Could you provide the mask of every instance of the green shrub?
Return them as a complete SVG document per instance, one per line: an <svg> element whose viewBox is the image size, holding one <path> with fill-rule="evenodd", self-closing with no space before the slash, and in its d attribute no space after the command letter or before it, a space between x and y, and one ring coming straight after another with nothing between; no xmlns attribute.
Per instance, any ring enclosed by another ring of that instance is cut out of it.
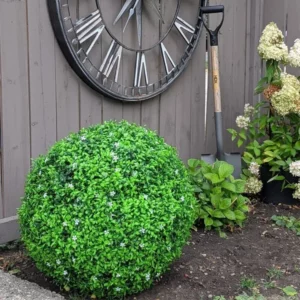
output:
<svg viewBox="0 0 300 300"><path fill-rule="evenodd" d="M181 251L190 234L190 229L196 219L195 208L197 204L184 164L179 159L175 149L168 145L153 132L142 127L123 122L110 122L85 129L58 142L52 147L46 156L41 156L34 161L32 169L28 176L25 193L19 213L22 237L30 255L36 263L38 268L62 286L83 292L92 293L98 297L120 297L127 294L136 293L150 286L168 267L172 261L181 255Z"/></svg>
<svg viewBox="0 0 300 300"><path fill-rule="evenodd" d="M238 179L234 179L232 175L234 170L233 166L223 161L218 161L212 165L200 160L192 159L188 162L190 178L194 186L194 190L197 196L200 206L198 217L204 221L205 228L208 230L214 228L219 232L222 237L226 236L222 230L222 228L227 227L242 226L246 218L246 213L249 209L248 204L249 199L242 195L245 185L245 181Z"/></svg>

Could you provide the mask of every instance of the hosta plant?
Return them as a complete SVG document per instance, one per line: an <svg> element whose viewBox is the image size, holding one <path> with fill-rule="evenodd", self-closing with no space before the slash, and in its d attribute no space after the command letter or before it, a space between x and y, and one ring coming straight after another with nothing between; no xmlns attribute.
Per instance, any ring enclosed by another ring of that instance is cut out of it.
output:
<svg viewBox="0 0 300 300"><path fill-rule="evenodd" d="M38 268L68 290L73 289L101 298L108 299L138 292L147 288L165 272L173 261L181 255L181 251L190 235L190 230L196 218L195 212L196 202L185 167L179 158L175 149L167 144L154 132L127 122L112 122L90 127L68 137L56 143L47 154L35 159L27 179L25 193L19 213L22 237L30 255L36 263Z"/></svg>
<svg viewBox="0 0 300 300"><path fill-rule="evenodd" d="M247 217L246 213L249 211L248 203L249 199L243 196L245 182L240 179L235 179L232 175L234 170L233 166L223 161L218 161L211 165L201 160L191 159L188 163L190 178L194 186L194 189L200 206L198 216L202 220L204 221L205 228L208 230L215 229L219 232L221 236L225 236L223 229L226 228L232 229L236 226L242 227Z"/></svg>

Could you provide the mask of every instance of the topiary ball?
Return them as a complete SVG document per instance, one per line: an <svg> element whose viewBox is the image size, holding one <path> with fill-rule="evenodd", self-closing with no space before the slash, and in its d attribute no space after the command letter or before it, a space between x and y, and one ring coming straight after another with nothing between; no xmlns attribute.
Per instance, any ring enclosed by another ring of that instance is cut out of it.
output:
<svg viewBox="0 0 300 300"><path fill-rule="evenodd" d="M189 181L185 166L178 157L176 150L167 144L154 132L125 121L119 122L112 122L90 127L68 137L56 143L45 156L41 156L35 160L27 179L25 193L19 213L19 217L22 237L29 254L33 259L39 269L52 278L60 285L83 292L92 293L98 297L122 296L138 292L147 288L167 270L171 262L178 258L190 234L190 229L196 219L195 208L197 204Z"/></svg>

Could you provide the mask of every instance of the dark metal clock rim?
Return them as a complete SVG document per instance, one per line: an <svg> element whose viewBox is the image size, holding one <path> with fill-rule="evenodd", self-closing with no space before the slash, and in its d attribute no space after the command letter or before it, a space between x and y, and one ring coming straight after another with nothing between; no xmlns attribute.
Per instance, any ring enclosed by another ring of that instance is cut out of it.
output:
<svg viewBox="0 0 300 300"><path fill-rule="evenodd" d="M120 94L109 91L97 84L93 77L82 67L81 62L75 52L73 48L70 44L63 29L64 28L61 16L59 12L59 4L60 0L47 0L47 3L50 20L58 43L66 59L73 70L87 85L95 91L103 95L108 97L113 100L117 100L125 102L139 102L151 99L162 93L168 89L172 82L174 82L185 69L185 68L180 69L178 72L170 81L165 87L159 89L155 92L148 95L143 95L138 97L122 96ZM199 0L200 5L199 6L197 26L199 27L200 34L198 34L195 43L195 45L192 49L189 57L185 61L184 65L187 65L192 55L195 50L202 32L203 28L203 24L200 15L200 8L207 5L207 0Z"/></svg>
<svg viewBox="0 0 300 300"><path fill-rule="evenodd" d="M169 28L164 35L159 41L152 46L144 49L136 49L129 47L124 44L112 34L105 22L104 18L102 18L102 22L104 23L105 27L105 29L112 39L114 40L121 46L125 49L134 52L145 52L149 51L153 49L162 43L167 37L169 33L172 29L175 23L180 9L181 3L182 0L177 0L177 6L174 17L169 27ZM96 0L96 5L100 12L101 17L102 15L102 11L99 4L99 0Z"/></svg>

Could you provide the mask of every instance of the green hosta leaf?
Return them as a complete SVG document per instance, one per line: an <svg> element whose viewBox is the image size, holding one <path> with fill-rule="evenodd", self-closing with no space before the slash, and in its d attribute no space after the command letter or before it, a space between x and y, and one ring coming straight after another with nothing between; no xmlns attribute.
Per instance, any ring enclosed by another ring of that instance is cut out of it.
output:
<svg viewBox="0 0 300 300"><path fill-rule="evenodd" d="M253 149L256 156L259 157L261 155L261 151L257 148L255 148Z"/></svg>
<svg viewBox="0 0 300 300"><path fill-rule="evenodd" d="M200 166L201 164L199 160L195 159L189 159L188 162L188 166L192 168L196 168Z"/></svg>
<svg viewBox="0 0 300 300"><path fill-rule="evenodd" d="M207 206L204 206L204 210L209 213L209 215L213 216L213 213L215 211L211 208Z"/></svg>
<svg viewBox="0 0 300 300"><path fill-rule="evenodd" d="M221 186L223 188L232 192L236 193L236 187L234 183L231 183L227 181L224 181Z"/></svg>
<svg viewBox="0 0 300 300"><path fill-rule="evenodd" d="M221 210L227 210L231 205L231 199L227 198L225 199L220 200L219 206Z"/></svg>
<svg viewBox="0 0 300 300"><path fill-rule="evenodd" d="M213 227L222 227L223 225L223 223L222 222L218 220L214 220L213 223Z"/></svg>
<svg viewBox="0 0 300 300"><path fill-rule="evenodd" d="M243 205L239 207L240 210L244 212L249 212L249 206L245 205Z"/></svg>
<svg viewBox="0 0 300 300"><path fill-rule="evenodd" d="M267 157L269 158L266 158L262 161L265 163L267 163L273 160L275 158L271 157Z"/></svg>
<svg viewBox="0 0 300 300"><path fill-rule="evenodd" d="M294 150L295 149L299 151L300 151L300 141L297 141L294 146Z"/></svg>
<svg viewBox="0 0 300 300"><path fill-rule="evenodd" d="M236 220L236 217L234 212L228 209L229 210L223 211L223 212L226 218L230 220Z"/></svg>
<svg viewBox="0 0 300 300"><path fill-rule="evenodd" d="M219 194L215 195L212 195L211 197L211 201L213 205L215 208L219 208L219 204L221 197L221 195Z"/></svg>
<svg viewBox="0 0 300 300"><path fill-rule="evenodd" d="M210 215L204 210L202 209L199 209L199 217L202 219L204 219Z"/></svg>
<svg viewBox="0 0 300 300"><path fill-rule="evenodd" d="M221 219L226 217L224 216L226 215L222 214L224 213L219 210L215 210L213 214L213 217Z"/></svg>
<svg viewBox="0 0 300 300"><path fill-rule="evenodd" d="M282 289L282 291L288 296L296 296L298 293L296 289L291 286L288 286Z"/></svg>
<svg viewBox="0 0 300 300"><path fill-rule="evenodd" d="M242 180L238 179L240 180L235 180L234 185L235 185L236 193L244 193L245 186L245 182L246 181Z"/></svg>
<svg viewBox="0 0 300 300"><path fill-rule="evenodd" d="M233 174L234 170L234 167L231 165L225 162L220 162L220 164L218 170L219 177L224 179L228 177Z"/></svg>
<svg viewBox="0 0 300 300"><path fill-rule="evenodd" d="M223 181L223 179L220 179L218 175L216 174L210 173L206 173L208 174L204 174L204 177L209 180L214 184L215 184L219 183Z"/></svg>
<svg viewBox="0 0 300 300"><path fill-rule="evenodd" d="M242 221L246 219L246 215L244 214L245 213L239 210L235 210L234 213L237 221L238 220L242 220Z"/></svg>
<svg viewBox="0 0 300 300"><path fill-rule="evenodd" d="M208 217L204 219L204 223L206 227L209 227L213 225L213 219Z"/></svg>

